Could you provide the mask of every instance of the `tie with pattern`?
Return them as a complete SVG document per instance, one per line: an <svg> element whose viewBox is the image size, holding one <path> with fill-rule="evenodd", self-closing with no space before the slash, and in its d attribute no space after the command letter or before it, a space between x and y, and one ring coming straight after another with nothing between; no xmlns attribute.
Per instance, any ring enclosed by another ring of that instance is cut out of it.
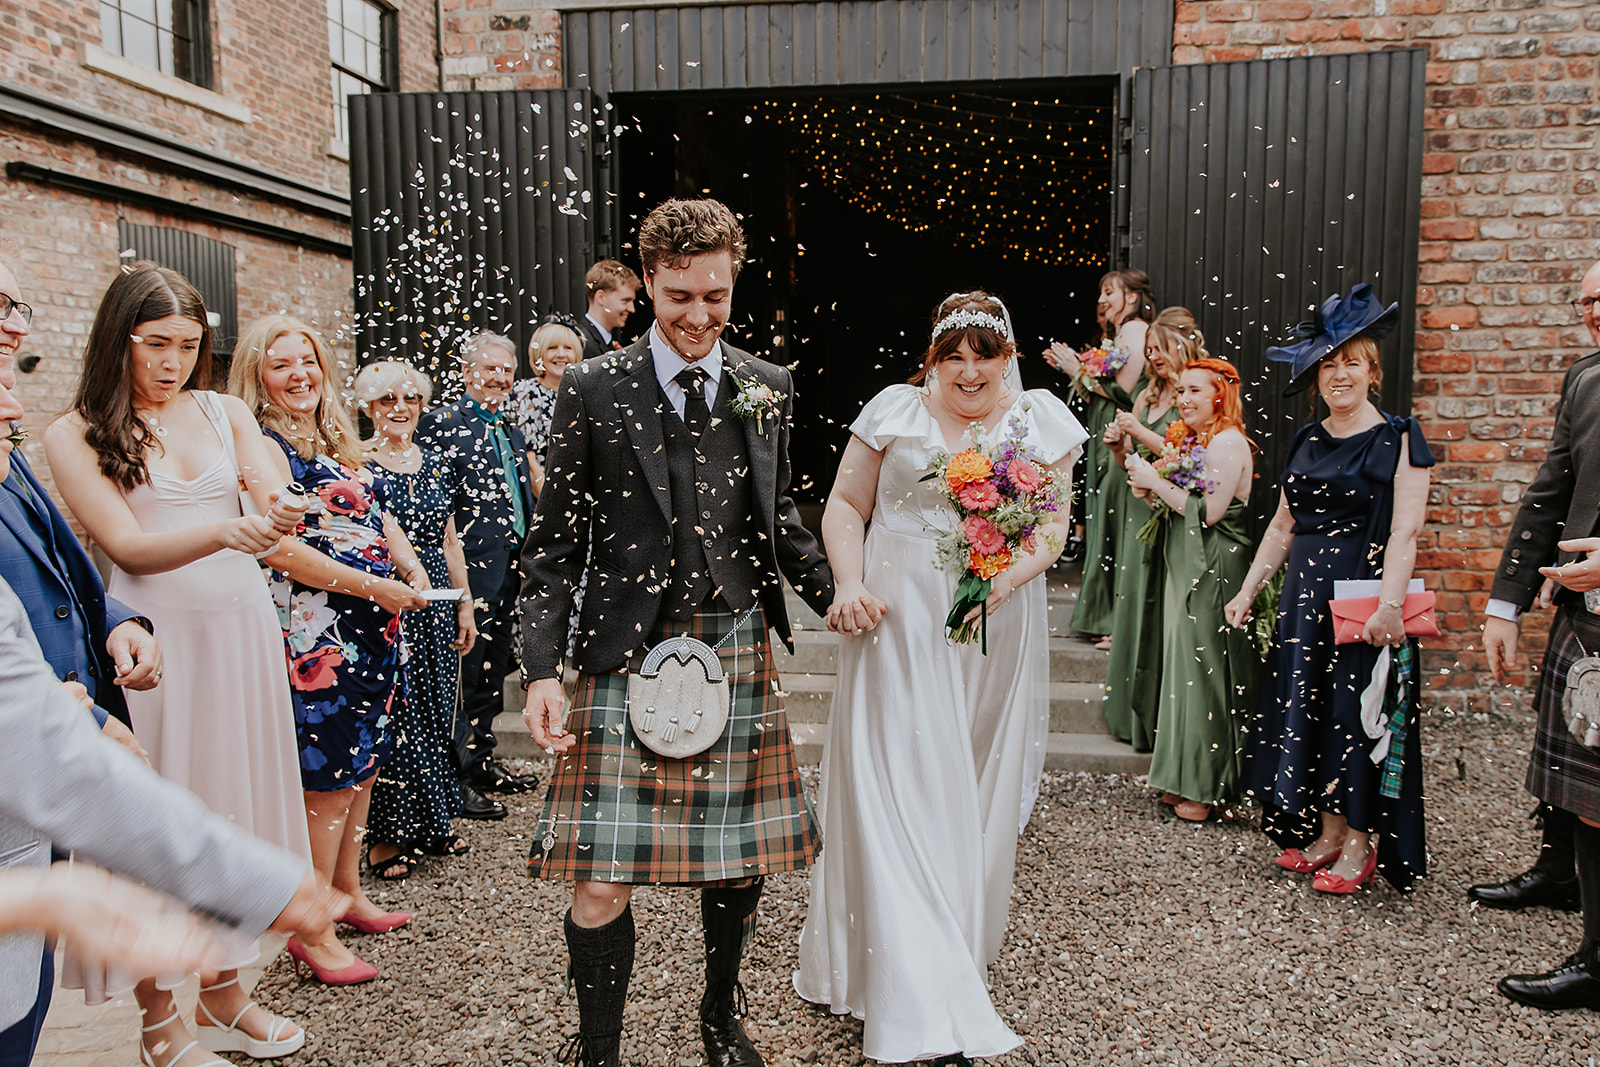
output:
<svg viewBox="0 0 1600 1067"><path fill-rule="evenodd" d="M685 402L683 416L684 422L693 435L697 438L702 434L709 422L709 411L705 398L704 384L709 376L704 369L697 367L688 367L675 376L675 382L685 390Z"/></svg>

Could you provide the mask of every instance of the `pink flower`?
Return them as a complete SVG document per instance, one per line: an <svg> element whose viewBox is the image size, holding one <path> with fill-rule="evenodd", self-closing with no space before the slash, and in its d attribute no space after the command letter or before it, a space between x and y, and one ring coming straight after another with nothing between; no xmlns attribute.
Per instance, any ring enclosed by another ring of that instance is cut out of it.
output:
<svg viewBox="0 0 1600 1067"><path fill-rule="evenodd" d="M319 690L334 685L337 681L336 669L345 663L341 647L337 645L325 645L293 659L290 665L290 681L293 689L304 692Z"/></svg>
<svg viewBox="0 0 1600 1067"><path fill-rule="evenodd" d="M336 515L364 516L371 507L370 491L360 481L352 479L341 479L328 482L318 488L318 495L326 511Z"/></svg>
<svg viewBox="0 0 1600 1067"><path fill-rule="evenodd" d="M1000 504L1000 494L991 480L985 479L979 481L966 483L958 492L958 499L963 506L972 510L985 510Z"/></svg>
<svg viewBox="0 0 1600 1067"><path fill-rule="evenodd" d="M1036 492L1044 484L1044 476L1038 468L1027 460L1015 459L1008 465L1007 475L1012 484L1022 493L1029 494Z"/></svg>
<svg viewBox="0 0 1600 1067"><path fill-rule="evenodd" d="M1005 536L993 522L980 516L971 516L963 524L963 530L970 546L981 554L993 555L1005 547Z"/></svg>

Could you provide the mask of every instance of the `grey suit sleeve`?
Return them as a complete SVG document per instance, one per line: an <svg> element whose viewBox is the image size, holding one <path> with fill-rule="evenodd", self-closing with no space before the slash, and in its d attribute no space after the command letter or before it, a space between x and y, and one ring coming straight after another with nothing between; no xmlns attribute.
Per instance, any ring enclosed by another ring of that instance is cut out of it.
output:
<svg viewBox="0 0 1600 1067"><path fill-rule="evenodd" d="M99 866L147 884L252 937L264 931L289 902L309 865L303 860L243 832L207 809L193 794L165 780L97 731L81 707L65 693L41 654L21 604L9 586L0 581L0 738L0 816L21 823Z"/></svg>

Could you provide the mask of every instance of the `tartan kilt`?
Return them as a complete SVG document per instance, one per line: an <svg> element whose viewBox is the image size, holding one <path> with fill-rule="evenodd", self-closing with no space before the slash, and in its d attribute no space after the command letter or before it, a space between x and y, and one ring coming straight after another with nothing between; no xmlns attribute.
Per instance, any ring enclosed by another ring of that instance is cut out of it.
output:
<svg viewBox="0 0 1600 1067"><path fill-rule="evenodd" d="M1583 610L1580 604L1567 604L1557 612L1543 661L1534 705L1538 724L1526 779L1526 788L1541 800L1590 820L1600 821L1600 751L1583 746L1567 729L1563 707L1566 678L1573 664L1584 655L1583 648L1600 655L1600 617Z"/></svg>
<svg viewBox="0 0 1600 1067"><path fill-rule="evenodd" d="M626 670L580 675L566 728L578 737L572 749L558 757L528 861L529 874L544 879L636 884L710 885L803 868L813 863L821 845L817 822L798 771L763 611L759 606L718 654L730 683L730 715L722 736L709 750L688 759L662 758L638 742L625 710L628 673L642 665L644 650L633 655ZM651 634L645 650L672 636L686 634L715 647L738 619L718 601L686 621L661 620Z"/></svg>

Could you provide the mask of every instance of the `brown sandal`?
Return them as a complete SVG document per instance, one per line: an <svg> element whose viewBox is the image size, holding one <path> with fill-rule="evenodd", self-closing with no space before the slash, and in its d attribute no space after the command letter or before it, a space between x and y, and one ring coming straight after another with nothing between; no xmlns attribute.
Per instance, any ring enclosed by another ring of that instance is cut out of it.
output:
<svg viewBox="0 0 1600 1067"><path fill-rule="evenodd" d="M1191 800L1182 800L1174 806L1174 813L1180 818L1188 821L1199 822L1207 821L1212 812L1212 806Z"/></svg>

